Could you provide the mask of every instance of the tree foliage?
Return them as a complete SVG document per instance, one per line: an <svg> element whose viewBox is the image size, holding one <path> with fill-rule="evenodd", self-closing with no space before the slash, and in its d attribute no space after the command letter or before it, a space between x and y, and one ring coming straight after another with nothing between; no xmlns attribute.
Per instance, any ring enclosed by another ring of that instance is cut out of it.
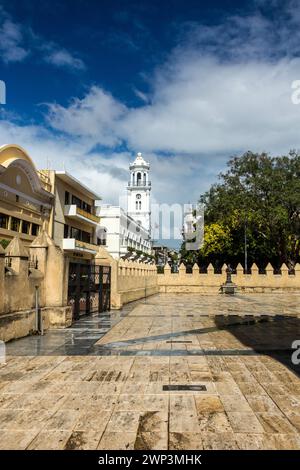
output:
<svg viewBox="0 0 300 470"><path fill-rule="evenodd" d="M200 197L200 202L204 204L205 210L205 228L204 245L198 253L193 255L199 263L208 262L233 264L244 263L245 239L246 234L249 265L254 262L263 267L269 261L278 268L284 262L291 268L299 261L300 245L300 154L292 150L287 156L273 157L265 153L259 154L248 152L240 157L235 157L229 160L227 172L219 174L219 182L213 185L210 190ZM185 257L183 246L181 254Z"/></svg>

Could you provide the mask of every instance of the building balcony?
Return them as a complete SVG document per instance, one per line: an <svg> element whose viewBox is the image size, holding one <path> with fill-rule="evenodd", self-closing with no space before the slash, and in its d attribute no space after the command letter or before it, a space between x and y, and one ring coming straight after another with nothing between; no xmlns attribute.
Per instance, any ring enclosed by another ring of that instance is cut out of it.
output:
<svg viewBox="0 0 300 470"><path fill-rule="evenodd" d="M95 255L98 251L98 247L97 245L81 241L74 238L64 238L62 242L62 247L64 251L71 251L81 253L79 252L87 253Z"/></svg>
<svg viewBox="0 0 300 470"><path fill-rule="evenodd" d="M77 205L73 204L71 205L65 205L64 210L64 215L66 216L77 220L94 226L99 224L101 218L80 208Z"/></svg>
<svg viewBox="0 0 300 470"><path fill-rule="evenodd" d="M151 183L150 181L146 182L142 181L133 182L129 181L127 187L133 188L138 187L150 188L151 187Z"/></svg>

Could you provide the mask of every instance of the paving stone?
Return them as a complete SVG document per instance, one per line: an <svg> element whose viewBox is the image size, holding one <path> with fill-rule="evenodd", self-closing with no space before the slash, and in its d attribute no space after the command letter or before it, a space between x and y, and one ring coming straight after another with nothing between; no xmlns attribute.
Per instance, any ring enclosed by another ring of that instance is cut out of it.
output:
<svg viewBox="0 0 300 470"><path fill-rule="evenodd" d="M118 432L106 431L102 436L99 444L97 448L99 450L134 450L134 447L136 439L136 432Z"/></svg>
<svg viewBox="0 0 300 470"><path fill-rule="evenodd" d="M263 433L263 428L259 421L254 413L242 412L227 412L228 417L231 425L234 432L239 433Z"/></svg>
<svg viewBox="0 0 300 470"><path fill-rule="evenodd" d="M54 415L45 422L45 430L72 430L76 424L77 421L80 415L80 411L76 410L58 410Z"/></svg>
<svg viewBox="0 0 300 470"><path fill-rule="evenodd" d="M63 450L70 435L70 431L60 430L55 430L53 431L41 431L32 441L27 448L29 450Z"/></svg>
<svg viewBox="0 0 300 470"><path fill-rule="evenodd" d="M169 426L170 432L198 432L200 431L198 418L193 396L175 395L170 395L170 403Z"/></svg>
<svg viewBox="0 0 300 470"><path fill-rule="evenodd" d="M203 448L202 437L201 433L193 433L189 432L179 433L171 432L169 438L169 450L191 450L189 449L197 450L202 450Z"/></svg>
<svg viewBox="0 0 300 470"><path fill-rule="evenodd" d="M103 432L106 427L109 420L111 416L111 411L105 411L103 410L99 411L98 409L94 410L89 409L88 411L84 411L80 414L78 418L75 426L73 429L76 431L91 431L96 432L99 434Z"/></svg>
<svg viewBox="0 0 300 470"><path fill-rule="evenodd" d="M265 438L264 434L242 433L235 433L235 437L237 441L238 446L240 450L263 450L267 448L266 445Z"/></svg>
<svg viewBox="0 0 300 470"><path fill-rule="evenodd" d="M92 450L96 449L99 443L102 433L97 432L89 430L90 431L73 431L69 437L65 445L64 450Z"/></svg>
<svg viewBox="0 0 300 470"><path fill-rule="evenodd" d="M203 443L203 450L234 450L238 448L237 439L236 441L235 435L231 432L223 433L217 432L219 433L211 432L206 432L201 434Z"/></svg>
<svg viewBox="0 0 300 470"><path fill-rule="evenodd" d="M232 428L225 412L212 412L210 413L202 413L198 415L199 425L201 432L217 432L222 433L231 432Z"/></svg>
<svg viewBox="0 0 300 470"><path fill-rule="evenodd" d="M277 414L265 413L256 413L256 417L257 416L266 433L270 433L291 434L296 433L296 427L292 426L288 419Z"/></svg>
<svg viewBox="0 0 300 470"><path fill-rule="evenodd" d="M48 331L43 337L28 337L7 344L7 365L0 367L0 430L2 435L0 448L31 449L178 449L299 449L300 423L299 413L300 394L299 367L293 367L286 352L299 328L300 308L300 295L284 295L264 294L241 295L230 298L218 295L183 295L170 294L153 296L145 302L135 302L124 315L112 313L105 316L107 331L104 336L103 321L96 316L81 319L69 329ZM164 391L163 385L206 386L206 391L185 390ZM285 318L281 313L288 310L299 317Z"/></svg>
<svg viewBox="0 0 300 470"><path fill-rule="evenodd" d="M136 438L134 445L134 450L168 450L168 432L158 432L152 431L154 432L138 432Z"/></svg>
<svg viewBox="0 0 300 470"><path fill-rule="evenodd" d="M204 396L199 395L195 396L195 401L197 413L199 414L203 413L220 412L224 411L224 408L220 398L215 395L202 395Z"/></svg>
<svg viewBox="0 0 300 470"><path fill-rule="evenodd" d="M21 430L17 430L11 431L7 430L1 434L0 445L0 450L25 450L37 434L39 432L36 430L27 431Z"/></svg>
<svg viewBox="0 0 300 470"><path fill-rule="evenodd" d="M139 422L140 413L133 411L117 411L112 414L107 426L107 431L116 432L136 432L138 428Z"/></svg>
<svg viewBox="0 0 300 470"><path fill-rule="evenodd" d="M226 395L220 394L220 398L224 407L226 411L235 412L246 412L251 413L251 408L249 404L242 394L236 394Z"/></svg>

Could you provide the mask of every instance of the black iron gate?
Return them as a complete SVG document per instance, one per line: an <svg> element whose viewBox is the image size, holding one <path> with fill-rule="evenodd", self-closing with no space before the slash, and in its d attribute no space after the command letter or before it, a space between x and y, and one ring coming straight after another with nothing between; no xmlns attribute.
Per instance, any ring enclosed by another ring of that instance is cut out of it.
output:
<svg viewBox="0 0 300 470"><path fill-rule="evenodd" d="M110 267L91 264L77 263L71 262L69 266L68 299L68 305L71 305L73 310L73 318L78 319L83 315L87 315L93 313L99 313L105 311L110 310Z"/></svg>

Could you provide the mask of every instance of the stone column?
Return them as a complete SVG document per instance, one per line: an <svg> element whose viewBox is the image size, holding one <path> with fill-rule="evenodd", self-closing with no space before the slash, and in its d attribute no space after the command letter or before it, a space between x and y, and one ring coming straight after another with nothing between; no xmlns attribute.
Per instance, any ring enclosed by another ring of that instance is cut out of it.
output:
<svg viewBox="0 0 300 470"><path fill-rule="evenodd" d="M20 275L24 275L28 276L28 266L29 250L25 246L18 236L10 242L5 251L6 257L10 258L11 262L11 267L14 272Z"/></svg>

